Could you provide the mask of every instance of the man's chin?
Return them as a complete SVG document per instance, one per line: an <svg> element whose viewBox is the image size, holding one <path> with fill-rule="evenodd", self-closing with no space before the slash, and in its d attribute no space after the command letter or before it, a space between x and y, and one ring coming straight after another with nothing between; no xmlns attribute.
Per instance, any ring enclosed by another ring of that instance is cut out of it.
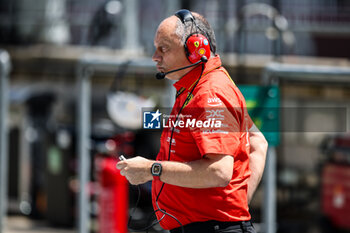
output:
<svg viewBox="0 0 350 233"><path fill-rule="evenodd" d="M168 75L165 76L165 77L170 80L174 81L178 81L180 78L174 75L170 74Z"/></svg>

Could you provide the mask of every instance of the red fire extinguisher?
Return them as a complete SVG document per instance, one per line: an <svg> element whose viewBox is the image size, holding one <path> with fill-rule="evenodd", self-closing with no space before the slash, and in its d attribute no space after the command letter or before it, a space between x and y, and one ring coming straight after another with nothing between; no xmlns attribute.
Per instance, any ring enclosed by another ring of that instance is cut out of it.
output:
<svg viewBox="0 0 350 233"><path fill-rule="evenodd" d="M99 225L99 233L127 233L128 209L128 183L124 176L121 175L119 170L116 169L117 159L110 157L98 157L96 161L97 174L100 186L100 189L98 197L99 209L98 221Z"/></svg>

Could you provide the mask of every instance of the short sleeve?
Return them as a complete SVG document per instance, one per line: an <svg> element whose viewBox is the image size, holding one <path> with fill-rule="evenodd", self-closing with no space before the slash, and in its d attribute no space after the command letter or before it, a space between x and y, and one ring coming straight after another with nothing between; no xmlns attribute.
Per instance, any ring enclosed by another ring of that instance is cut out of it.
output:
<svg viewBox="0 0 350 233"><path fill-rule="evenodd" d="M228 107L223 96L214 92L206 92L196 96L184 110L184 114L188 113L187 116L190 116L190 120L196 124L191 124L189 128L191 134L202 156L209 153L220 154L225 154L235 156L239 150L241 131L241 113L242 109L240 108Z"/></svg>

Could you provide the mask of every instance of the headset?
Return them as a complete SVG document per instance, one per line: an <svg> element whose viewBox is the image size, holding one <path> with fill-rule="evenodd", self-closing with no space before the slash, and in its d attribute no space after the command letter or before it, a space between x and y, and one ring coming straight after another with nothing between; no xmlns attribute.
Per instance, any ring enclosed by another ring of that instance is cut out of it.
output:
<svg viewBox="0 0 350 233"><path fill-rule="evenodd" d="M167 74L175 72L191 67L199 65L201 63L206 63L210 57L211 51L214 51L211 44L210 38L206 32L198 26L196 22L194 17L190 11L186 9L178 10L174 15L180 19L182 23L186 26L186 22L192 22L192 28L194 24L196 31L191 33L186 39L184 44L184 48L186 56L190 63L193 64L184 67L166 72L159 72L155 75L157 79L164 79Z"/></svg>
<svg viewBox="0 0 350 233"><path fill-rule="evenodd" d="M192 23L196 28L196 32L191 32L189 36L185 39L184 47L187 59L192 63L195 63L201 60L201 58L204 56L209 59L212 48L211 43L211 42L207 33L198 26L196 22L194 17L190 11L186 9L178 10L175 14L181 21L186 27L186 22L192 22Z"/></svg>

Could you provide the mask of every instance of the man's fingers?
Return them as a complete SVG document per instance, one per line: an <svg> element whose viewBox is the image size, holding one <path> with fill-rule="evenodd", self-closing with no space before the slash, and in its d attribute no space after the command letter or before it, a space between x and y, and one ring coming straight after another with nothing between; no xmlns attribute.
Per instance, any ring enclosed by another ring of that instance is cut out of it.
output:
<svg viewBox="0 0 350 233"><path fill-rule="evenodd" d="M126 161L121 161L117 163L116 168L120 170L126 167L127 165Z"/></svg>
<svg viewBox="0 0 350 233"><path fill-rule="evenodd" d="M123 170L121 170L120 173L122 176L125 176L125 171Z"/></svg>

